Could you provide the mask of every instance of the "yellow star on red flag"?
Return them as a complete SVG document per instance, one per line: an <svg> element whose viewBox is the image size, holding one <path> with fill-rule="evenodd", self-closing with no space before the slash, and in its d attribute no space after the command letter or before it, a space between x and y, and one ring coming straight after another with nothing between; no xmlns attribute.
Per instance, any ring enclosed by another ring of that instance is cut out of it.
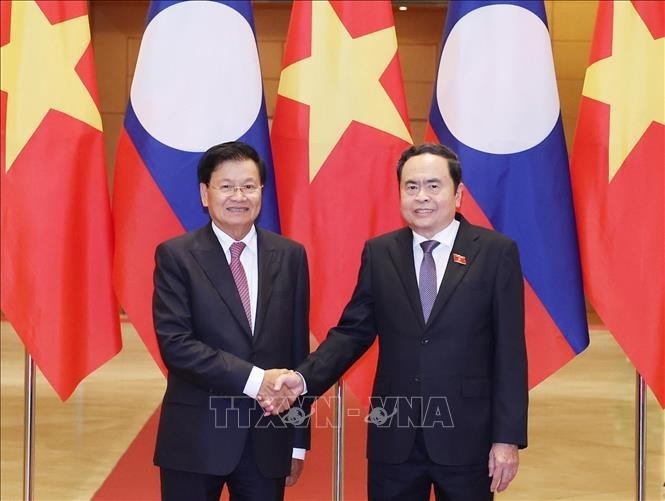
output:
<svg viewBox="0 0 665 501"><path fill-rule="evenodd" d="M357 38L352 37L328 1L314 1L312 5L312 25L311 56L294 63L282 70L278 94L310 106L309 163L309 177L311 182L352 121L361 123L389 133L410 143L411 139L407 126L379 80L395 55L397 48L394 26L373 32Z"/></svg>
<svg viewBox="0 0 665 501"><path fill-rule="evenodd" d="M7 103L5 163L7 172L51 108L88 124L101 131L103 126L97 105L75 69L81 57L89 46L90 38L88 16L81 16L52 25L37 4L31 0L13 2L11 12L10 42L0 48L0 57L2 61L1 89L8 93Z"/></svg>
<svg viewBox="0 0 665 501"><path fill-rule="evenodd" d="M612 55L596 62L587 69L582 95L610 105L609 144L609 182L613 179L627 157L653 120L665 125L665 38L654 39L636 10L632 2L621 1L614 2Z"/></svg>

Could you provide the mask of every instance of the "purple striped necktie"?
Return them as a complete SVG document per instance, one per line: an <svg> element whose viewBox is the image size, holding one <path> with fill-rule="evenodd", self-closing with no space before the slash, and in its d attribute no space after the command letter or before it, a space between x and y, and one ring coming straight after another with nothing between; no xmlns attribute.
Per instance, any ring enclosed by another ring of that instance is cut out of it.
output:
<svg viewBox="0 0 665 501"><path fill-rule="evenodd" d="M252 319L250 297L249 289L246 274L240 259L240 257L246 245L242 242L234 242L230 248L231 257L230 266L231 271L242 302L245 313L249 322L250 330L252 329Z"/></svg>
<svg viewBox="0 0 665 501"><path fill-rule="evenodd" d="M423 257L420 268L419 275L419 289L424 318L427 324L437 293L436 266L431 252L439 245L439 241L429 240L420 244L423 251Z"/></svg>

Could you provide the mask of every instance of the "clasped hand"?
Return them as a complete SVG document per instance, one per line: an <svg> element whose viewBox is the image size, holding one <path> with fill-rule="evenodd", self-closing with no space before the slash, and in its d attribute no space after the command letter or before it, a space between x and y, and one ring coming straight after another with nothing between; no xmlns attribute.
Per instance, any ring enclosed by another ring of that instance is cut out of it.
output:
<svg viewBox="0 0 665 501"><path fill-rule="evenodd" d="M258 393L257 399L264 411L264 415L276 415L289 409L304 390L304 386L302 378L296 372L285 369L271 369L265 371L263 380Z"/></svg>

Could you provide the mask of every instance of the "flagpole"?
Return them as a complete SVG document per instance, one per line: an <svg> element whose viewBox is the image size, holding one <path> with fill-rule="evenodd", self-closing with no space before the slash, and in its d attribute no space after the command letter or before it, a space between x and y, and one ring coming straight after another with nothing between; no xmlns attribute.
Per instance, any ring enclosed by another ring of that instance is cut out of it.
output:
<svg viewBox="0 0 665 501"><path fill-rule="evenodd" d="M34 420L35 402L34 398L35 388L35 364L33 359L26 349L25 355L24 394L24 455L23 488L25 501L32 501L33 497L33 480L34 450Z"/></svg>
<svg viewBox="0 0 665 501"><path fill-rule="evenodd" d="M635 450L636 486L636 501L644 501L645 497L644 482L646 471L645 443L646 431L646 414L645 381L636 370L636 405Z"/></svg>
<svg viewBox="0 0 665 501"><path fill-rule="evenodd" d="M344 390L342 381L337 381L334 386L335 396L335 411L333 443L334 458L333 477L333 501L341 501L343 498L343 451L344 447L343 440L344 435L343 431L344 417Z"/></svg>

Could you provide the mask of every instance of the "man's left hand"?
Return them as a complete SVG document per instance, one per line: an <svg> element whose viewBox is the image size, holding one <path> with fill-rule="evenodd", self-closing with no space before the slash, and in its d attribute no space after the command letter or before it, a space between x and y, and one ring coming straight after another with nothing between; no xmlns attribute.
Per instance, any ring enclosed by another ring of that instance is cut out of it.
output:
<svg viewBox="0 0 665 501"><path fill-rule="evenodd" d="M291 470L290 475L286 477L285 486L289 487L293 486L297 481L301 474L304 468L304 460L295 458L291 458Z"/></svg>
<svg viewBox="0 0 665 501"><path fill-rule="evenodd" d="M517 445L502 443L494 443L491 448L489 455L489 475L492 479L490 490L493 492L501 492L507 488L509 484L515 477L517 473L519 462L519 457Z"/></svg>

